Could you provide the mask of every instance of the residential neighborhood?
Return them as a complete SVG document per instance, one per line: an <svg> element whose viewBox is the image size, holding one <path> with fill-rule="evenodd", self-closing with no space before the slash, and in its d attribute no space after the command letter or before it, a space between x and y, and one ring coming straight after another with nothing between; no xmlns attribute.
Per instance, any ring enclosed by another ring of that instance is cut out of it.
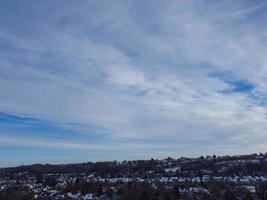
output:
<svg viewBox="0 0 267 200"><path fill-rule="evenodd" d="M267 196L267 154L257 154L234 156L210 156L195 158L186 158L184 157L176 159L172 158L129 161L118 161L106 162L86 163L63 165L37 165L23 166L12 168L2 168L0 174L0 199L53 199L57 200L64 199L85 200L148 199L169 200L180 199L247 199L261 199L265 200Z"/></svg>

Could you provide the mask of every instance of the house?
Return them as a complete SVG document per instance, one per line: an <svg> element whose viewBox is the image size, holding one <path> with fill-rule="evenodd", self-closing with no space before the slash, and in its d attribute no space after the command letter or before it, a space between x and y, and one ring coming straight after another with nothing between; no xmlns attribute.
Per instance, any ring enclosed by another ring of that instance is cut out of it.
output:
<svg viewBox="0 0 267 200"><path fill-rule="evenodd" d="M85 194L82 198L84 200L93 200L96 199L92 197L94 196L90 193Z"/></svg>

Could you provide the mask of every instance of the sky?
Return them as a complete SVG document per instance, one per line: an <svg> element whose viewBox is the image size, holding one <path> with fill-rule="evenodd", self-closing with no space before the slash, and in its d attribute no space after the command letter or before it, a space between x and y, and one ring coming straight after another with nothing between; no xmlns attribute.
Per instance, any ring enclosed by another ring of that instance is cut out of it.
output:
<svg viewBox="0 0 267 200"><path fill-rule="evenodd" d="M68 163L109 160L128 160L187 156L192 157L203 155L229 155L266 152L267 146L267 2L262 0L238 0L234 1L226 0L213 1L209 0L146 0L113 0L77 0L48 0L44 1L26 0L0 1L0 167L37 163Z"/></svg>

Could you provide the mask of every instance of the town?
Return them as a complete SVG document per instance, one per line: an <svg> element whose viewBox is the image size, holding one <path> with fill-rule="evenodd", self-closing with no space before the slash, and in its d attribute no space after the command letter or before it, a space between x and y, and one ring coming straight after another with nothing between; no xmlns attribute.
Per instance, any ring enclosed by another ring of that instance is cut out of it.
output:
<svg viewBox="0 0 267 200"><path fill-rule="evenodd" d="M160 200L189 199L223 199L227 200L242 199L246 200L253 199L258 199L263 200L267 199L267 154L258 154L233 156L210 156L194 158L189 158L183 157L176 159L170 157L162 160L154 159L147 160L102 162L58 165L39 165L41 164L0 169L0 199L25 200L29 199L52 200L58 200L62 199L71 200L117 200L129 200L156 199Z"/></svg>

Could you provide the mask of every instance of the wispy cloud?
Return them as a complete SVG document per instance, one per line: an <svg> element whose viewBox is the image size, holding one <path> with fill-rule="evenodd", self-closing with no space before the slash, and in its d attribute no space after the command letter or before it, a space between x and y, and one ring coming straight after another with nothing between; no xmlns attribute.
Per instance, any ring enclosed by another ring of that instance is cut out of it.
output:
<svg viewBox="0 0 267 200"><path fill-rule="evenodd" d="M144 155L160 154L162 152L180 155L188 154L189 148L194 156L198 152L208 153L225 152L247 152L247 146L252 146L251 151L263 151L262 141L267 137L265 133L267 121L266 114L267 78L267 53L265 20L266 16L266 6L264 2L239 1L205 2L186 1L156 2L126 2L116 1L111 6L108 2L86 1L73 4L60 1L55 2L47 1L37 5L34 1L15 3L11 1L1 3L0 18L5 19L0 21L0 112L14 116L28 117L42 120L48 126L57 126L60 133L50 134L42 134L43 141L37 138L41 134L32 129L26 134L20 125L22 121L13 122L14 128L8 127L8 133L0 132L3 144L15 145L68 148L100 151L106 149L103 139L111 145L115 145L117 149L124 149L134 142L134 147L127 152L133 152L135 147L148 145L142 153ZM94 144L83 143L87 133L94 132ZM58 141L59 136L64 138L64 131L66 135L72 132L75 137L70 138L66 136L63 143Z"/></svg>

